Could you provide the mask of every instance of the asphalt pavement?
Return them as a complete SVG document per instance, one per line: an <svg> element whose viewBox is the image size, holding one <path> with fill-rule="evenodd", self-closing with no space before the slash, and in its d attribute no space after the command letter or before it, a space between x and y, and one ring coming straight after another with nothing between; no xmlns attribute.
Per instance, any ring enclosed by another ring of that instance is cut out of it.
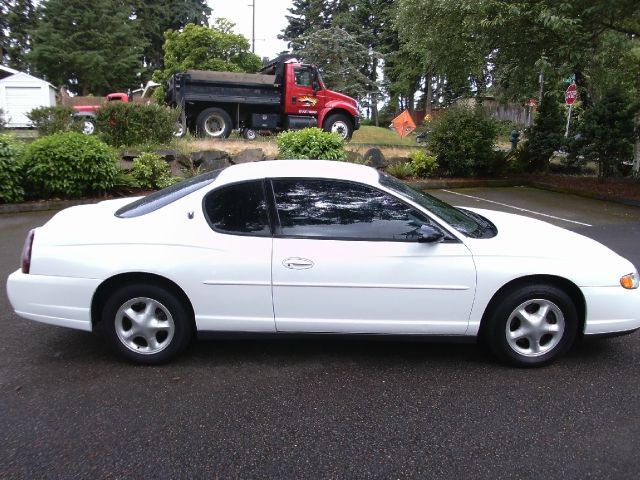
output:
<svg viewBox="0 0 640 480"><path fill-rule="evenodd" d="M476 345L354 340L200 340L175 362L161 367L132 366L116 358L98 336L36 323L15 316L3 291L0 295L0 479L81 478L285 478L297 478L634 479L640 477L640 415L639 334L580 344L554 365L533 371L504 366ZM532 189L513 188L431 192L455 204L498 209L546 219L599 240L640 266L640 209ZM47 220L53 212L0 215L0 275L3 279L18 266L23 240L28 229Z"/></svg>

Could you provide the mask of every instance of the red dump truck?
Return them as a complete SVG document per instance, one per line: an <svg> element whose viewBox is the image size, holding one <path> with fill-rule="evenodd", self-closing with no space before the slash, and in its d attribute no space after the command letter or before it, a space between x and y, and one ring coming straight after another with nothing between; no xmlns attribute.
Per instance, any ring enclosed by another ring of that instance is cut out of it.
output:
<svg viewBox="0 0 640 480"><path fill-rule="evenodd" d="M167 83L165 95L166 104L182 110L178 134L184 134L188 130L203 137L227 138L233 129L239 130L245 138L252 139L259 133L264 131L273 132L319 126L325 130L338 133L346 140L360 127L359 106L355 99L326 88L316 67L299 61L292 55L284 55L266 64L258 74L191 70L173 75Z"/></svg>
<svg viewBox="0 0 640 480"><path fill-rule="evenodd" d="M101 105L77 105L73 107L75 111L74 117L82 121L83 133L90 135L94 133L96 129L96 122L97 112ZM130 96L126 93L119 93L110 93L105 97L108 102L113 101L120 101L126 103L130 101Z"/></svg>

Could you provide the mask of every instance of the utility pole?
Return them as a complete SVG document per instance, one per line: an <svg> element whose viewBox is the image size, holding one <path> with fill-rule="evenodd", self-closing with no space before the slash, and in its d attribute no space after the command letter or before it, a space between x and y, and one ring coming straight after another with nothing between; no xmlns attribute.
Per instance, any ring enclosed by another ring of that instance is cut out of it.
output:
<svg viewBox="0 0 640 480"><path fill-rule="evenodd" d="M256 0L252 0L252 4L247 5L252 7L252 53L255 53L255 4Z"/></svg>

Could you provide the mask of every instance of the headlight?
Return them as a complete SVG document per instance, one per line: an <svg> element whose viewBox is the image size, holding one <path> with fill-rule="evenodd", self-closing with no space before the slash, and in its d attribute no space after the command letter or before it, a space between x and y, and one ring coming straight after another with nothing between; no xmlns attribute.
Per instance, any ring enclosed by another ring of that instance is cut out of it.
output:
<svg viewBox="0 0 640 480"><path fill-rule="evenodd" d="M639 283L638 280L638 276L636 272L622 276L620 279L620 284L623 288L628 289L634 289L638 288Z"/></svg>

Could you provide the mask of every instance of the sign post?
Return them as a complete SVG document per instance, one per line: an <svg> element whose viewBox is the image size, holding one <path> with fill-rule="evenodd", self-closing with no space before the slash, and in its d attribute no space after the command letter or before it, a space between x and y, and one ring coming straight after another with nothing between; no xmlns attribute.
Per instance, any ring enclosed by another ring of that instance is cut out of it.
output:
<svg viewBox="0 0 640 480"><path fill-rule="evenodd" d="M577 87L575 83L571 83L568 87L565 92L565 101L569 108L567 122L565 132L565 138L568 136L573 104L577 98Z"/></svg>

